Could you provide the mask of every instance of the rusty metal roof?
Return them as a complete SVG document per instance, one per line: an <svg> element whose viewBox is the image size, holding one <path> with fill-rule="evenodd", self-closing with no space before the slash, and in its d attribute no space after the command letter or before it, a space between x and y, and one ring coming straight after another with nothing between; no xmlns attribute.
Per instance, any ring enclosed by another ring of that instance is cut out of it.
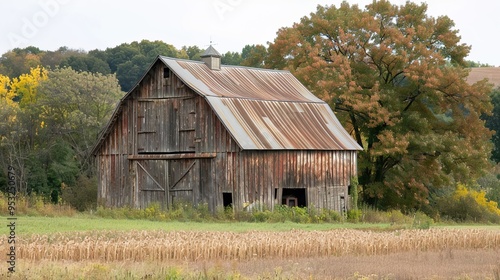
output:
<svg viewBox="0 0 500 280"><path fill-rule="evenodd" d="M292 150L296 149L307 150L358 150L362 149L342 126L328 105L310 92L288 71L269 70L236 66L222 66L220 70L210 70L204 63L177 59L160 56L159 58L188 86L205 98L221 121L242 149L255 150Z"/></svg>

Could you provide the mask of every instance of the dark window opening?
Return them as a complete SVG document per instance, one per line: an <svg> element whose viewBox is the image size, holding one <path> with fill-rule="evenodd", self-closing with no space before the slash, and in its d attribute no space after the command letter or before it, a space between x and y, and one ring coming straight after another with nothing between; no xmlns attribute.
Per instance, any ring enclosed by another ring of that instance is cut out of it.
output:
<svg viewBox="0 0 500 280"><path fill-rule="evenodd" d="M299 188L293 189L283 188L282 199L282 204L291 207L297 206L300 207L307 207L306 198L306 189L297 189Z"/></svg>
<svg viewBox="0 0 500 280"><path fill-rule="evenodd" d="M168 68L164 68L163 77L164 78L169 78L170 76L170 69Z"/></svg>
<svg viewBox="0 0 500 280"><path fill-rule="evenodd" d="M223 192L223 206L226 207L232 207L232 193L228 192Z"/></svg>
<svg viewBox="0 0 500 280"><path fill-rule="evenodd" d="M341 195L339 196L340 200L340 209L342 213L346 213L347 212L347 208L345 196L343 195Z"/></svg>

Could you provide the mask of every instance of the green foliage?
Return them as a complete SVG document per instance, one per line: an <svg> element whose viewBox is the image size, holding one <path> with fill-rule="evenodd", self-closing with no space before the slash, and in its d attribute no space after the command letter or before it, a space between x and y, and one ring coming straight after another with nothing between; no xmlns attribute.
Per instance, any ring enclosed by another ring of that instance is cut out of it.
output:
<svg viewBox="0 0 500 280"><path fill-rule="evenodd" d="M466 61L465 62L466 66L470 68L477 67L494 67L494 66L487 63L482 63L478 61L477 62L468 60Z"/></svg>
<svg viewBox="0 0 500 280"><path fill-rule="evenodd" d="M242 59L241 55L237 52L228 52L224 54L223 54L221 58L221 64L228 65L240 65L242 61Z"/></svg>
<svg viewBox="0 0 500 280"><path fill-rule="evenodd" d="M349 194L352 200L352 206L353 210L358 210L358 203L359 203L358 199L359 193L358 186L359 184L358 179L356 176L352 176L350 182L350 194Z"/></svg>
<svg viewBox="0 0 500 280"><path fill-rule="evenodd" d="M362 216L362 211L358 209L352 209L347 211L347 220L350 222L355 222L353 223L359 222L359 221Z"/></svg>
<svg viewBox="0 0 500 280"><path fill-rule="evenodd" d="M201 61L201 55L203 54L204 50L201 49L197 46L192 46L186 47L188 46L183 46L182 49L188 56L189 60Z"/></svg>
<svg viewBox="0 0 500 280"><path fill-rule="evenodd" d="M115 47L106 49L107 62L112 73L116 73L117 78L120 82L121 89L124 91L129 91L132 87L140 78L158 55L168 56L169 57L188 58L188 54L184 51L176 49L173 45L167 44L161 41L153 41L143 40L139 42L135 41L129 44L125 43Z"/></svg>
<svg viewBox="0 0 500 280"><path fill-rule="evenodd" d="M413 219L412 228L421 229L428 229L434 224L434 220L421 211L417 211L414 215Z"/></svg>
<svg viewBox="0 0 500 280"><path fill-rule="evenodd" d="M479 189L485 191L486 193L486 198L489 200L494 201L498 203L500 203L500 164L496 164L498 165L490 172L485 173L482 177L477 180L477 184L479 185Z"/></svg>
<svg viewBox="0 0 500 280"><path fill-rule="evenodd" d="M74 208L79 211L83 211L97 208L97 182L96 178L90 178L84 175L80 175L77 179L75 184L68 186L63 183L61 191L62 193L61 197L63 201L64 201Z"/></svg>
<svg viewBox="0 0 500 280"><path fill-rule="evenodd" d="M55 204L48 198L43 196L33 194L28 196L19 194L15 201L16 205L15 214L18 215L39 216L54 217L63 217L61 216L70 217L75 215L77 211L69 205L61 201ZM0 193L0 215L3 215L7 216L9 212L8 209L7 198L7 194Z"/></svg>
<svg viewBox="0 0 500 280"><path fill-rule="evenodd" d="M231 208L220 208L215 213L211 213L208 209L208 205L203 204L193 207L192 205L184 203L178 203L169 210L162 209L160 205L156 203L152 203L146 209L122 208L111 209L100 206L97 207L96 215L104 218L133 219L145 219L157 221L179 221L188 222L221 221L282 223L286 222L303 223L326 223L339 222L343 220L340 214L336 211L324 209L318 210L314 208L307 208L282 206L278 206L272 211L266 209L262 210L246 211L235 211Z"/></svg>
<svg viewBox="0 0 500 280"><path fill-rule="evenodd" d="M495 163L500 163L500 88L497 88L491 92L491 101L493 106L492 115L484 115L483 118L486 121L485 126L492 130L497 132L492 136L491 140L493 143L493 148L491 158Z"/></svg>
<svg viewBox="0 0 500 280"><path fill-rule="evenodd" d="M246 212L250 214L245 214L246 210L240 213L236 213L236 220L240 221L257 222L266 222L275 223L277 222L281 223L289 221L296 223L314 223L337 222L342 220L340 214L336 211L324 209L319 210L313 207L308 208L298 207L289 207L285 205L279 205L272 211L265 209L263 211L257 210L250 212Z"/></svg>
<svg viewBox="0 0 500 280"><path fill-rule="evenodd" d="M69 67L79 72L87 72L105 74L103 75L111 74L111 70L107 62L93 56L87 55L79 55L77 56L70 56L64 59L59 65L61 67Z"/></svg>
<svg viewBox="0 0 500 280"><path fill-rule="evenodd" d="M254 67L258 68L262 68L266 66L265 62L267 55L267 50L265 46L261 45L246 45L242 50L241 59L242 57L241 65L244 66Z"/></svg>

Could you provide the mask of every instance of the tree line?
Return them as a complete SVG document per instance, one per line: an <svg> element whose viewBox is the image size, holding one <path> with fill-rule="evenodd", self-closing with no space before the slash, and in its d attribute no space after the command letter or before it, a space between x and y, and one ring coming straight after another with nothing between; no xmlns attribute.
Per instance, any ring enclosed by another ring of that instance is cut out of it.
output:
<svg viewBox="0 0 500 280"><path fill-rule="evenodd" d="M52 69L69 67L76 71L81 72L99 73L103 75L115 74L123 91L127 92L140 78L158 55L193 60L201 60L200 55L205 51L197 46L184 46L180 49L161 41L143 40L139 42L125 43L118 46L104 50L97 49L89 51L79 50L62 47L54 51L45 51L33 46L22 48L16 48L3 54L0 58L0 74L10 77L16 77L29 72L32 67L42 66L47 69ZM221 62L226 65L261 66L254 58L257 54L265 52L265 47L258 45L248 45L243 48L241 53L237 52L228 52L222 55Z"/></svg>
<svg viewBox="0 0 500 280"><path fill-rule="evenodd" d="M281 28L270 45L246 45L241 52L228 52L222 55L222 64L289 70L312 92L331 106L344 126L364 149L359 155L358 165L360 202L381 209L421 210L432 216L449 214L451 208L461 203L482 205L500 200L499 162L500 158L500 137L494 132L500 130L500 89L494 89L486 80L470 85L466 80L470 66L488 66L465 60L471 47L462 43L452 20L444 15L436 18L427 15L427 5L408 2L400 7L387 1L375 1L364 8L344 2L338 6L318 6L316 12L304 17L292 27ZM43 51L33 47L9 51L0 58L0 95L1 99L0 150L3 165L14 163L19 171L21 190L49 195L56 201L65 188L77 190L79 185L91 186L95 170L89 152L97 135L108 119L118 99L134 85L158 55L195 60L199 60L204 50L196 46L177 48L164 42L143 40L101 50L83 51L62 47L55 51ZM0 175L0 186L6 180ZM454 204L444 203L456 200Z"/></svg>

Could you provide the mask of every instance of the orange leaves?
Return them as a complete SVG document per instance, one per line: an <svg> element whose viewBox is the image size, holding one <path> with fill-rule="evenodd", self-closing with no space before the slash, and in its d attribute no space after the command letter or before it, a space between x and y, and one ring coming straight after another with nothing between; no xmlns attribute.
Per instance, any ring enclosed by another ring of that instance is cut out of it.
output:
<svg viewBox="0 0 500 280"><path fill-rule="evenodd" d="M373 148L372 155L376 156L380 156L384 155L384 156L400 154L407 154L407 149L409 145L409 140L407 135L397 134L392 131L388 130L384 130L376 136L379 141L374 144Z"/></svg>

